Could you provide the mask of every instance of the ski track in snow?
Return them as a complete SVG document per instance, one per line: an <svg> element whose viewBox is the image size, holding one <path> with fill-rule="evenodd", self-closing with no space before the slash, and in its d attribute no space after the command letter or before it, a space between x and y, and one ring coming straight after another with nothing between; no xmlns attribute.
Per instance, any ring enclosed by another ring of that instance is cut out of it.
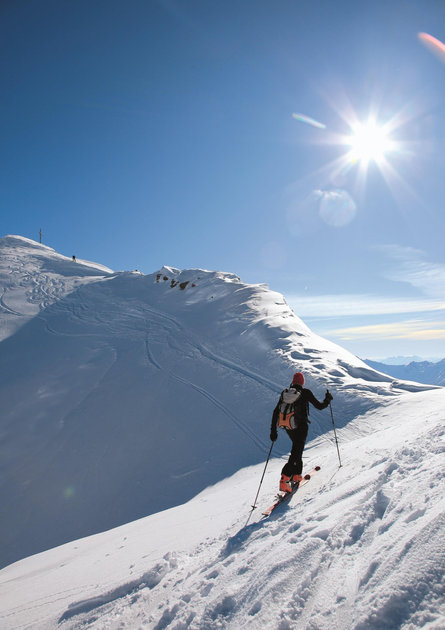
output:
<svg viewBox="0 0 445 630"><path fill-rule="evenodd" d="M196 384L191 381L176 374L172 370L168 370L169 375L179 382L193 389L210 401L216 407L222 411L263 453L267 446L266 442L260 439L253 431L249 429L243 421L238 417L220 400L204 388ZM148 337L146 340L146 353L148 362L157 369L161 370L163 369L159 362L154 358L154 354L150 348ZM207 357L225 366L225 363L216 358L207 352ZM200 346L196 344L191 347L202 352ZM244 374L244 370L238 369L239 372ZM162 319L162 314L157 313ZM183 333L183 329L178 324L178 328L180 327ZM170 320L174 318L165 318Z"/></svg>
<svg viewBox="0 0 445 630"><path fill-rule="evenodd" d="M166 313L144 305L141 313L129 314L137 320L141 320L143 315L149 313L164 333L163 337L168 341L173 337L170 326L174 327L182 339L184 346L180 349L183 353L185 345L190 345L193 353L197 351L205 358L248 378L268 387L276 393L280 391L279 385L246 369L230 360L217 355L201 344L193 333L185 328L178 319ZM204 388L176 374L170 370L166 370L173 378L198 392L218 408L263 452L267 447L266 441L258 438L256 434L220 400ZM155 359L153 351L150 347L150 335L146 332L145 345L147 362L159 370L163 369L159 361ZM119 318L119 326L117 330L106 320L99 320L100 324L108 327L109 331L118 335L122 333L122 320ZM158 330L153 339L158 344L162 342ZM84 319L80 313L72 314L79 319ZM51 330L46 323L48 331L56 334L64 334ZM134 336L136 330L133 324L130 329ZM145 318L146 325L149 329L146 317Z"/></svg>
<svg viewBox="0 0 445 630"><path fill-rule="evenodd" d="M163 369L155 359L149 345L149 341L148 336L145 342L146 352L146 353L148 364L149 364L153 365L156 369L161 370Z"/></svg>
<svg viewBox="0 0 445 630"><path fill-rule="evenodd" d="M109 319L113 312L107 311L106 317L101 318L99 312L94 312L94 318L101 328L102 335L107 330L110 334L119 336L123 333L125 317L133 319L132 325L127 328L133 336L137 336L138 328L135 323L145 321L148 328L146 316L147 312L163 330L167 340L172 337L170 324L181 337L181 338L204 357L226 368L253 380L277 393L281 392L282 386L276 382L261 376L229 359L215 353L201 343L193 332L186 329L180 321L172 315L145 305L137 307L134 314L118 310L113 314L119 316L117 326ZM90 321L91 315L87 306L85 304L86 317L84 317L82 305L74 304L69 314L73 319L82 322L86 319ZM44 322L49 333L64 336L76 336L72 331L66 332L58 331L50 327L43 315ZM158 362L153 361L153 353L149 351L148 338L146 333L146 345L149 361L160 370ZM76 335L84 337L88 334L82 331ZM159 343L159 337L155 336L154 340ZM97 333L93 332L89 334L93 336ZM141 329L140 333L145 332Z"/></svg>
<svg viewBox="0 0 445 630"><path fill-rule="evenodd" d="M23 314L10 308L5 302L5 296L7 292L7 288L4 288L0 297L0 308L5 312L12 315L21 317L24 315Z"/></svg>
<svg viewBox="0 0 445 630"><path fill-rule="evenodd" d="M144 305L144 310L157 318L162 322L168 321L174 325L181 334L195 349L199 351L201 355L221 365L253 380L270 389L275 393L279 393L282 388L279 384L263 377L250 370L249 370L229 359L216 354L207 347L202 344L190 330L186 331L184 327L178 319L164 312L150 308Z"/></svg>
<svg viewBox="0 0 445 630"><path fill-rule="evenodd" d="M263 453L266 447L266 442L258 438L256 434L251 430L217 398L203 388L195 384L190 381L171 372L171 375L178 381L192 388L210 401L214 405L222 411L259 449Z"/></svg>

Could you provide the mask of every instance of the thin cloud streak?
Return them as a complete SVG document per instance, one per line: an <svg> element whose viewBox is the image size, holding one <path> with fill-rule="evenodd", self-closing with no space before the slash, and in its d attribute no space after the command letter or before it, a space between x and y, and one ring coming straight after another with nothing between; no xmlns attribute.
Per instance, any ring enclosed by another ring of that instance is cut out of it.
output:
<svg viewBox="0 0 445 630"><path fill-rule="evenodd" d="M324 318L329 318L351 316L380 315L393 314L435 312L445 310L445 300L432 299L390 298L368 294L330 294L314 296L300 295L287 296L288 303L299 317Z"/></svg>
<svg viewBox="0 0 445 630"><path fill-rule="evenodd" d="M414 248L391 245L377 248L395 261L395 267L386 273L386 277L391 280L406 283L418 289L425 295L435 298L440 298L445 296L445 264L427 261L425 252Z"/></svg>
<svg viewBox="0 0 445 630"><path fill-rule="evenodd" d="M433 322L426 322L422 320L407 320L409 321L343 328L327 331L325 334L337 337L343 340L354 340L359 339L363 340L382 339L411 339L424 340L445 339L445 322L441 321Z"/></svg>
<svg viewBox="0 0 445 630"><path fill-rule="evenodd" d="M306 295L288 295L288 302L298 316L302 317L322 319L353 316L393 315L400 314L436 312L445 310L445 264L427 261L425 252L418 249L396 245L386 245L374 248L393 260L393 265L385 271L385 277L389 280L406 284L419 291L419 297L389 297L370 294L331 294L310 296Z"/></svg>

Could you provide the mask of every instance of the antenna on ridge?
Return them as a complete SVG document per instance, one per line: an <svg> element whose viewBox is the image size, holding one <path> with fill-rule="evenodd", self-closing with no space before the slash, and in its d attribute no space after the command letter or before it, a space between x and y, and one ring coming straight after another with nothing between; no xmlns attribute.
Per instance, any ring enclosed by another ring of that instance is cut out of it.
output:
<svg viewBox="0 0 445 630"><path fill-rule="evenodd" d="M40 228L39 234L40 240L40 245L42 242L42 229Z"/></svg>

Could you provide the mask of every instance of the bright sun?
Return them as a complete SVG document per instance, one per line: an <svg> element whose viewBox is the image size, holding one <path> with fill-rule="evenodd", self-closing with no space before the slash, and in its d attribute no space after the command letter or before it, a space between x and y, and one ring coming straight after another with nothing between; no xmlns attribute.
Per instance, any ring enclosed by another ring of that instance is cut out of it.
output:
<svg viewBox="0 0 445 630"><path fill-rule="evenodd" d="M367 115L360 120L354 109L347 99L340 99L336 107L336 112L343 122L344 133L337 133L326 126L322 126L325 135L323 140L326 144L343 148L340 154L323 168L329 182L325 190L338 189L344 189L353 186L355 194L361 195L365 192L368 176L375 176L378 172L385 180L393 195L398 195L402 189L411 194L412 192L397 170L397 166L405 157L413 154L414 144L400 138L400 129L411 120L411 112L402 110L389 117L387 111L384 119L380 118L378 108L371 103ZM338 193L334 200L338 201Z"/></svg>
<svg viewBox="0 0 445 630"><path fill-rule="evenodd" d="M392 143L388 136L388 129L383 126L379 126L374 120L370 119L365 123L357 123L352 129L353 134L348 138L346 143L351 147L348 157L351 162L360 162L367 164L372 161L380 165L384 160L386 154L393 148Z"/></svg>

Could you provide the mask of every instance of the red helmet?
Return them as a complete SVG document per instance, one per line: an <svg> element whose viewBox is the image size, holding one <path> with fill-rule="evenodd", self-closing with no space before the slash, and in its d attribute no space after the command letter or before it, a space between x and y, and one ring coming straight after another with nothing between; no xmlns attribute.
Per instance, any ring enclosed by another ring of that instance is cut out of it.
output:
<svg viewBox="0 0 445 630"><path fill-rule="evenodd" d="M303 386L305 382L305 380L304 375L300 372L296 372L293 377L292 381L292 385L298 385Z"/></svg>

